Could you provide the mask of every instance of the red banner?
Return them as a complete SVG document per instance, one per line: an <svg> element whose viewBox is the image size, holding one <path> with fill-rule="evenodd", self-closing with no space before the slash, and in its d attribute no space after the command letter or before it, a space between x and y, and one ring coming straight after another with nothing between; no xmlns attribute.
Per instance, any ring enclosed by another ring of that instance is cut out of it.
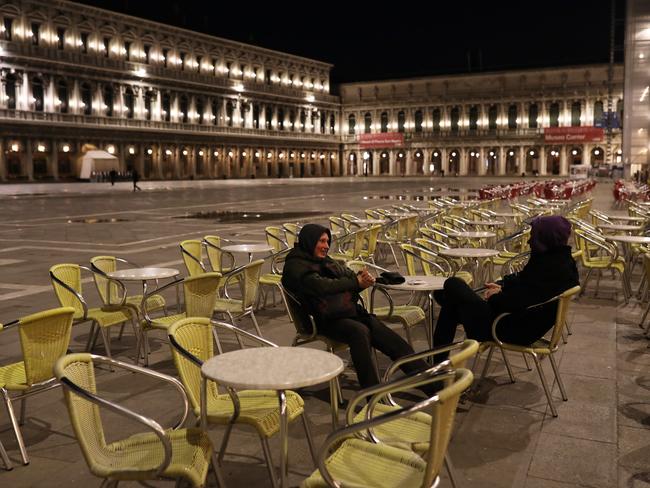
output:
<svg viewBox="0 0 650 488"><path fill-rule="evenodd" d="M390 133L366 134L359 134L358 139L361 149L388 148L404 147L404 133L392 132Z"/></svg>
<svg viewBox="0 0 650 488"><path fill-rule="evenodd" d="M547 143L583 142L602 142L604 135L604 129L597 127L548 127L544 129L544 141Z"/></svg>

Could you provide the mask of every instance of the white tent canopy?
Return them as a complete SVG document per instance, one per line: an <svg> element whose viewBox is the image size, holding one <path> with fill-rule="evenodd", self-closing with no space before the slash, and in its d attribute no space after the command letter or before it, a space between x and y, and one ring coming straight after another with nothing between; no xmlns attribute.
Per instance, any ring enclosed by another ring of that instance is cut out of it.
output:
<svg viewBox="0 0 650 488"><path fill-rule="evenodd" d="M99 150L90 150L83 155L80 161L79 168L79 179L90 179L93 172L108 172L113 169L119 172L119 161L117 157L105 151Z"/></svg>

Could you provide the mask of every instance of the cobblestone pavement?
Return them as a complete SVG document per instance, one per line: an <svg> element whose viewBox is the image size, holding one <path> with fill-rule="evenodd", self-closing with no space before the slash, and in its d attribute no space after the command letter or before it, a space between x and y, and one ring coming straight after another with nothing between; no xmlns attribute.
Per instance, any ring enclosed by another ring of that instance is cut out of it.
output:
<svg viewBox="0 0 650 488"><path fill-rule="evenodd" d="M118 255L142 265L174 267L185 272L178 246L180 241L215 234L240 242L264 242L263 226L298 220L325 222L328 215L380 206L447 193L464 194L491 180L473 178L343 178L339 179L246 180L179 182L141 182L142 192L133 193L131 183L0 185L0 323L57 305L47 274L51 265L66 262L85 264L95 255ZM449 451L459 479L459 487L522 487L531 488L604 487L636 488L650 485L650 349L637 324L645 305L634 299L625 306L618 281L607 277L601 282L599 295L595 297L593 284L571 309L570 322L573 333L559 351L560 367L570 400L563 403L556 385L552 388L560 417L551 417L536 371L527 371L521 358L512 356L517 382L510 384L501 362L497 360L475 395L460 406ZM0 487L99 486L100 482L89 473L73 434L59 389L29 398L23 432L32 464L23 467L6 414L0 414L0 437L14 464L13 472L0 471ZM174 393L137 375L99 370L98 389L129 406L170 426L180 406ZM271 486L256 433L239 427L235 429L222 467L228 486ZM301 389L318 446L331 430L326 387ZM290 484L296 487L314 468L300 424L290 426ZM260 310L257 314L264 336L281 345L290 345L294 330L280 304ZM158 371L176 374L163 334L152 334L151 367ZM20 359L21 352L16 329L0 333L0 365ZM113 333L113 356L130 362L134 356L134 337L128 327L120 341ZM109 441L138 430L110 413L104 413ZM611 208L611 181L601 181L594 192L594 207L609 212L622 212ZM74 326L71 350L81 350L88 337L88 325ZM357 386L355 373L348 368L343 376L344 398L351 398ZM92 305L99 304L92 278L87 276L82 289ZM425 348L423 328L415 328L415 349ZM276 464L279 459L279 439L272 439L271 448ZM224 429L212 428L210 435L218 446ZM252 331L252 324L245 318L239 325ZM633 277L635 284L641 279L638 265ZM443 472L443 486L451 486ZM101 343L95 352L103 354ZM388 362L380 357L382 368Z"/></svg>

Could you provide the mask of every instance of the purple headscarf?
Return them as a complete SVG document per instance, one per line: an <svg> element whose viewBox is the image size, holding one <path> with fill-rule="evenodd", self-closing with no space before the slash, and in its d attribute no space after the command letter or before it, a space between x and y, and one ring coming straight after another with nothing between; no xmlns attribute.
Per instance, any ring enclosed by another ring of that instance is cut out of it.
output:
<svg viewBox="0 0 650 488"><path fill-rule="evenodd" d="M555 249L562 246L566 246L571 232L571 224L567 219L562 216L545 216L534 219L531 223L531 230L529 243L533 253L544 253Z"/></svg>

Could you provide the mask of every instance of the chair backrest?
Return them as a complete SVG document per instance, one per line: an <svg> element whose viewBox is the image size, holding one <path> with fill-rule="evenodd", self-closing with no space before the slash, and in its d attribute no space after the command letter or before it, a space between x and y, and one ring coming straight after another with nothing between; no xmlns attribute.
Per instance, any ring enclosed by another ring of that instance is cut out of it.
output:
<svg viewBox="0 0 650 488"><path fill-rule="evenodd" d="M340 217L334 216L329 217L330 227L331 231L343 235L347 234L348 230L348 224L345 220Z"/></svg>
<svg viewBox="0 0 650 488"><path fill-rule="evenodd" d="M203 273L206 271L202 261L203 257L202 248L202 242L199 240L185 240L180 243L181 254L189 276L195 276Z"/></svg>
<svg viewBox="0 0 650 488"><path fill-rule="evenodd" d="M240 267L235 271L228 275L228 280L239 279L241 288L242 298L241 296L242 306L242 312L249 310L253 307L257 298L257 295L262 266L264 262L264 259L259 259ZM223 286L227 286L225 282Z"/></svg>
<svg viewBox="0 0 650 488"><path fill-rule="evenodd" d="M421 260L418 257L416 246L409 244L404 243L400 245L405 262L408 275L418 275L418 264L421 264Z"/></svg>
<svg viewBox="0 0 650 488"><path fill-rule="evenodd" d="M451 364L454 368L464 368L466 364L469 359L475 356L479 348L479 343L475 340L469 339L465 339L457 348L452 350L449 356L449 360Z"/></svg>
<svg viewBox="0 0 650 488"><path fill-rule="evenodd" d="M516 255L512 257L505 262L502 267L502 275L505 275L515 273L522 271L525 266L530 258L530 252L525 252Z"/></svg>
<svg viewBox="0 0 650 488"><path fill-rule="evenodd" d="M76 310L72 307L61 307L33 314L20 319L18 324L27 385L33 385L53 378L54 374L53 369L57 360L66 353L70 339L73 317Z"/></svg>
<svg viewBox="0 0 650 488"><path fill-rule="evenodd" d="M215 355L211 322L209 318L189 317L180 320L171 325L168 332L173 360L181 381L186 389L187 395L195 414L200 414L200 398L201 380L200 366L196 360L201 364ZM216 383L209 381L208 386L214 395L218 393ZM189 358L184 352L190 353L195 359Z"/></svg>
<svg viewBox="0 0 650 488"><path fill-rule="evenodd" d="M295 295L282 287L282 292L288 309L289 317L299 335L308 336L312 334L314 330L314 324L312 316L311 316L303 305Z"/></svg>
<svg viewBox="0 0 650 488"><path fill-rule="evenodd" d="M52 266L49 271L51 277L55 277L82 296L81 269L79 265L70 263L65 263ZM61 305L62 306L73 307L75 310L74 318L76 319L84 316L84 308L78 297L59 283L52 279L52 284L56 295Z"/></svg>
<svg viewBox="0 0 650 488"><path fill-rule="evenodd" d="M102 467L101 461L108 452L99 407L90 401L70 391L65 382L63 391L71 422L83 454L91 472L97 474ZM59 381L66 378L76 385L93 394L97 392L94 368L91 353L79 353L77 354L70 354L59 359L56 364L54 370L56 376Z"/></svg>
<svg viewBox="0 0 650 488"><path fill-rule="evenodd" d="M203 243L205 246L208 259L212 271L224 274L234 266L235 261L234 256L230 253L226 252L221 249L223 239L219 236L215 235L206 235L203 239ZM223 260L228 257L229 262L225 264Z"/></svg>
<svg viewBox="0 0 650 488"><path fill-rule="evenodd" d="M96 288L104 304L111 304L121 299L119 288L116 284L99 273L95 272L93 276ZM117 259L113 256L95 256L90 259L91 266L105 274L112 272L117 270Z"/></svg>
<svg viewBox="0 0 650 488"><path fill-rule="evenodd" d="M217 296L222 277L221 273L211 272L207 272L200 275L188 277L183 280L183 286L185 302L185 308L186 316L191 317L212 317Z"/></svg>
<svg viewBox="0 0 650 488"><path fill-rule="evenodd" d="M298 237L299 231L299 225L295 223L284 223L282 226L285 232L285 241L289 248L293 248L296 241Z"/></svg>
<svg viewBox="0 0 650 488"><path fill-rule="evenodd" d="M276 253L288 248L284 239L284 231L282 228L273 226L267 226L265 229L265 234L266 240L268 245L272 247Z"/></svg>
<svg viewBox="0 0 650 488"><path fill-rule="evenodd" d="M555 349L562 338L562 331L566 324L566 318L569 306L573 297L578 295L581 289L580 286L574 286L561 294L558 302L555 323L553 327L550 339L550 344L549 346L551 350Z"/></svg>

